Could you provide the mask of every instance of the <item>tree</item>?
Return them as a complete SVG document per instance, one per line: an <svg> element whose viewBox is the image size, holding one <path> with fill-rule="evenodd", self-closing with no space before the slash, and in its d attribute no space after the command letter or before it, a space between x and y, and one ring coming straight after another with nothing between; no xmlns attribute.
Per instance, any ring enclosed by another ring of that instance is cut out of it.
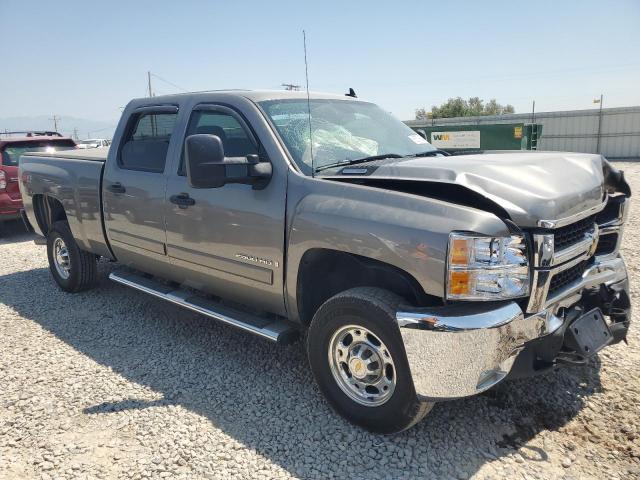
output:
<svg viewBox="0 0 640 480"><path fill-rule="evenodd" d="M467 100L460 97L450 98L440 106L432 106L431 112L427 112L425 108L416 109L415 113L417 120L423 120L431 118L450 118L455 117L478 116L497 115L515 113L514 107L510 104L504 105L499 104L496 99L492 99L485 104L483 100L478 97L472 97Z"/></svg>
<svg viewBox="0 0 640 480"><path fill-rule="evenodd" d="M427 112L425 108L420 108L415 110L415 119L418 120L426 120L430 118L431 118L431 112Z"/></svg>

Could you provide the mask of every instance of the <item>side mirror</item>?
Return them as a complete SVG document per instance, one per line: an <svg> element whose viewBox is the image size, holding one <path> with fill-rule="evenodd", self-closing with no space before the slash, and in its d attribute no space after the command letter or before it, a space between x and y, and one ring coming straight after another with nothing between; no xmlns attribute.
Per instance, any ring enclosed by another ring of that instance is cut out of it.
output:
<svg viewBox="0 0 640 480"><path fill-rule="evenodd" d="M185 160L187 176L190 185L194 188L218 188L230 183L252 184L254 189L262 189L267 185L272 175L272 168L269 162L259 162L258 155L249 155L245 157L225 157L222 141L218 136L207 134L195 134L187 137L185 144Z"/></svg>

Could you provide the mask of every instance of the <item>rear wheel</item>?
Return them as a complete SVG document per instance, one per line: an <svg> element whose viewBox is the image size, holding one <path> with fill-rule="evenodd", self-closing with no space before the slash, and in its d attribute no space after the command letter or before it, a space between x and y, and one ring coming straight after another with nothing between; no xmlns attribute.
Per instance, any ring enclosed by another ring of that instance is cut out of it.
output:
<svg viewBox="0 0 640 480"><path fill-rule="evenodd" d="M310 365L320 389L336 411L352 422L369 430L381 433L394 433L407 429L423 418L434 405L417 399L400 333L395 318L395 310L401 299L390 292L381 289L365 287L353 289L340 293L326 301L316 312L307 336L307 347Z"/></svg>
<svg viewBox="0 0 640 480"><path fill-rule="evenodd" d="M95 284L97 277L97 261L95 255L81 250L75 241L67 223L63 221L54 222L53 228L47 234L47 252L50 271L54 279L62 290L73 293L91 288Z"/></svg>

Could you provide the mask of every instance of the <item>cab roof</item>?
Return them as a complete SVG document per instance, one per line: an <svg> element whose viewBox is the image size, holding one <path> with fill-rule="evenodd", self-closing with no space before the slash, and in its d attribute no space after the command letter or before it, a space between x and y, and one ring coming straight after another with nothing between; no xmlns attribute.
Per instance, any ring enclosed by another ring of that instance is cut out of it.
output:
<svg viewBox="0 0 640 480"><path fill-rule="evenodd" d="M307 92L302 90L298 91L274 90L214 90L183 93L153 97L154 100L162 102L169 102L173 99L180 98L187 96L199 96L205 97L212 94L222 96L241 97L246 98L254 102L259 102L271 100L300 99L307 100ZM344 95L311 91L308 96L312 99L327 99L353 101L357 101L357 98ZM134 101L143 101L147 102L151 99L147 97L134 99Z"/></svg>

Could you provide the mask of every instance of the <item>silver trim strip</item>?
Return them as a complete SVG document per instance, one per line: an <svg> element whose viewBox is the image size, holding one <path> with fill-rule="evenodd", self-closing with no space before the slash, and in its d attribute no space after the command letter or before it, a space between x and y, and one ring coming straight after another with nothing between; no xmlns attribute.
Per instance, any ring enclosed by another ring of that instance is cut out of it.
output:
<svg viewBox="0 0 640 480"><path fill-rule="evenodd" d="M595 251L600 233L599 229L595 224L593 229L585 234L584 238L575 244L556 252L554 246L554 234L533 234L533 248L534 252L533 265L537 268L547 268L560 265L578 256L587 253L591 256Z"/></svg>
<svg viewBox="0 0 640 480"><path fill-rule="evenodd" d="M600 236L604 236L617 233L620 233L623 227L623 225L608 225L600 227Z"/></svg>
<svg viewBox="0 0 640 480"><path fill-rule="evenodd" d="M548 308L553 305L556 306L568 306L567 299L573 297L577 294L581 294L583 290L604 284L609 285L618 282L627 278L627 273L625 264L623 259L619 256L612 259L600 260L597 256L594 265L587 268L580 279L578 279L553 297L547 299L543 308Z"/></svg>
<svg viewBox="0 0 640 480"><path fill-rule="evenodd" d="M532 278L531 291L526 310L528 312L535 312L541 309L547 296L550 282L551 274L551 270L532 270Z"/></svg>
<svg viewBox="0 0 640 480"><path fill-rule="evenodd" d="M536 312L546 307L549 303L547 299L549 289L552 278L557 274L561 273L569 269L592 256L591 252L585 252L579 256L554 269L548 270L533 270L533 280L530 297L527 307L527 312Z"/></svg>
<svg viewBox="0 0 640 480"><path fill-rule="evenodd" d="M396 319L400 327L415 328L446 332L457 332L500 327L522 316L522 311L515 302L510 302L497 308L493 307L483 308L475 306L457 312L453 309L445 310L434 308L417 309L411 312L400 311L396 313Z"/></svg>
<svg viewBox="0 0 640 480"><path fill-rule="evenodd" d="M577 256L586 253L588 257L594 254L599 236L599 230L596 225L593 230L585 234L584 239L569 247L554 253L551 265L552 266L560 265Z"/></svg>
<svg viewBox="0 0 640 480"><path fill-rule="evenodd" d="M533 258L532 267L550 267L553 261L554 249L554 234L551 233L547 234L532 234L533 246Z"/></svg>

